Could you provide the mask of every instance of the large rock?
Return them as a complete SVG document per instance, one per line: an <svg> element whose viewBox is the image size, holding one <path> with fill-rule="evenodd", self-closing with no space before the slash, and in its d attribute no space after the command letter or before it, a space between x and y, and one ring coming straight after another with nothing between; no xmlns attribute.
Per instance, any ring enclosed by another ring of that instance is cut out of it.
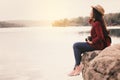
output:
<svg viewBox="0 0 120 80"><path fill-rule="evenodd" d="M105 49L101 51L93 51L84 53L83 58L82 56L83 71L82 69L83 79L86 80L120 80L120 45L116 44L117 45L113 45L109 47L108 47Z"/></svg>

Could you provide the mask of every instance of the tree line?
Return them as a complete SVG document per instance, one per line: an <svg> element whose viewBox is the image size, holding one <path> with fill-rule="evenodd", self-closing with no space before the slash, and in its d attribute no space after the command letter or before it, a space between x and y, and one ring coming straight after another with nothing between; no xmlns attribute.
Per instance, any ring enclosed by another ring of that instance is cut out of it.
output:
<svg viewBox="0 0 120 80"><path fill-rule="evenodd" d="M66 27L67 26L89 26L90 25L88 21L89 19L89 17L76 17L78 18L67 19L67 18L54 21L52 24L52 26ZM105 14L105 16L104 17L107 24L107 26L119 26L120 24L120 13L108 13L110 14Z"/></svg>

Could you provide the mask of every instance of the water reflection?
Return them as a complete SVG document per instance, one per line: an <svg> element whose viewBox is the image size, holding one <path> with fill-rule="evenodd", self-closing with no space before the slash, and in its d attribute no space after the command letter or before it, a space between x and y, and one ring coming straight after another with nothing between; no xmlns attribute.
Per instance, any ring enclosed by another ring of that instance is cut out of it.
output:
<svg viewBox="0 0 120 80"><path fill-rule="evenodd" d="M110 30L110 35L112 39L112 44L115 44L120 43L120 27L108 27L109 32ZM90 35L90 29L86 31L79 31L78 34L81 35L81 34L85 36Z"/></svg>
<svg viewBox="0 0 120 80"><path fill-rule="evenodd" d="M120 37L120 29L109 29L110 31L110 35L116 37Z"/></svg>
<svg viewBox="0 0 120 80"><path fill-rule="evenodd" d="M73 47L74 42L83 41L85 41L85 39L88 35L89 36L90 27L78 27L54 28L48 28L44 27L46 28L8 28L0 29L0 72L1 72L0 76L0 80L73 80L73 78L66 77L69 71L73 66L74 63L72 45ZM119 37L114 35L114 37L112 34L112 42L115 43L120 43ZM117 33L120 31L114 31L113 29L112 33L116 34ZM81 80L83 79L78 76L78 79ZM74 80L77 80L77 77L74 77Z"/></svg>

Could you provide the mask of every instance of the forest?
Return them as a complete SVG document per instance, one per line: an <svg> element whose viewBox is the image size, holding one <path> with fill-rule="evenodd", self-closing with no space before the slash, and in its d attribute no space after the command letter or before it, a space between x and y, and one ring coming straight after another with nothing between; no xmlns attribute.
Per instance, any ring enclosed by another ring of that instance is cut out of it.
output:
<svg viewBox="0 0 120 80"><path fill-rule="evenodd" d="M88 23L89 17L88 16L86 17L80 17L68 19L66 18L54 21L52 24L52 26L62 27L73 26L87 26L91 25ZM120 13L108 13L110 14L105 14L105 16L104 17L107 24L107 26L120 26Z"/></svg>

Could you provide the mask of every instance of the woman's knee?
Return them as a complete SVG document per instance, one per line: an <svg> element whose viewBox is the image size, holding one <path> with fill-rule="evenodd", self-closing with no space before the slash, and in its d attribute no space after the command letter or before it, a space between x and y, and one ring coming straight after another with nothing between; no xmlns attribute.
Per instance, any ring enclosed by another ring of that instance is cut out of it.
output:
<svg viewBox="0 0 120 80"><path fill-rule="evenodd" d="M76 42L78 43L74 43L73 45L73 48L77 48L80 43Z"/></svg>
<svg viewBox="0 0 120 80"><path fill-rule="evenodd" d="M74 43L73 46L74 50L76 48L82 49L81 50L87 47L85 47L86 45L86 43L84 42L76 42L78 43Z"/></svg>

